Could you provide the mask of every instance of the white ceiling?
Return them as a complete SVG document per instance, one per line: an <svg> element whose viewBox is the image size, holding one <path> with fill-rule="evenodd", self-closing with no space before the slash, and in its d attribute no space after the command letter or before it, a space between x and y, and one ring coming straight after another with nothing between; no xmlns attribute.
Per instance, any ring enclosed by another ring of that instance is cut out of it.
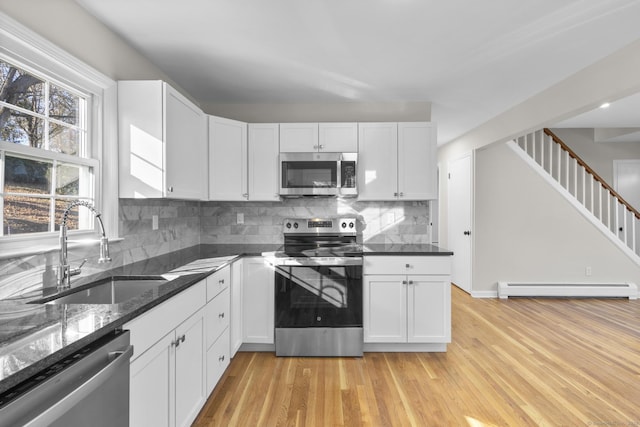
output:
<svg viewBox="0 0 640 427"><path fill-rule="evenodd" d="M640 38L640 1L635 0L323 0L77 0L80 4L133 45L201 103L305 103L428 101L432 103L432 120L438 123L438 143L447 142L624 46Z"/></svg>

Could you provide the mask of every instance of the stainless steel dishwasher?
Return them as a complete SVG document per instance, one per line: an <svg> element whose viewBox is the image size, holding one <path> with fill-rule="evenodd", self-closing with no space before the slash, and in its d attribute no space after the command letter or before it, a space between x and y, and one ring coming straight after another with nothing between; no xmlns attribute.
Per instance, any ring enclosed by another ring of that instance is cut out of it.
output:
<svg viewBox="0 0 640 427"><path fill-rule="evenodd" d="M62 427L89 426L93 427L112 426L129 426L129 364L133 348L130 344L128 331L116 331L92 343L39 374L33 379L21 384L14 390L10 390L1 397L5 401L0 403L0 426L58 426Z"/></svg>

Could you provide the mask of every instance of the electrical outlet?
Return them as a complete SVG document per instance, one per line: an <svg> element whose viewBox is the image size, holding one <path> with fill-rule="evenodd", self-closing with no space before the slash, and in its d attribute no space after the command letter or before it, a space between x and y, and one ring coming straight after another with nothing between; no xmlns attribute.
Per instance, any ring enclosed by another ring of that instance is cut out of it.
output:
<svg viewBox="0 0 640 427"><path fill-rule="evenodd" d="M159 226L158 221L159 223L158 216L159 215L152 215L152 230L157 230Z"/></svg>
<svg viewBox="0 0 640 427"><path fill-rule="evenodd" d="M244 214L242 213L237 213L237 224L244 224Z"/></svg>
<svg viewBox="0 0 640 427"><path fill-rule="evenodd" d="M592 268L589 266L588 265L585 269L585 276L591 276L592 274Z"/></svg>

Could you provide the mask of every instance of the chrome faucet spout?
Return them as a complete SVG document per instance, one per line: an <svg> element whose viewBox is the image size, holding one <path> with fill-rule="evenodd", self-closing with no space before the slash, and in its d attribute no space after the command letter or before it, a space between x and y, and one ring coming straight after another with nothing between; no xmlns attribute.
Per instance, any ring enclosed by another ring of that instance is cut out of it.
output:
<svg viewBox="0 0 640 427"><path fill-rule="evenodd" d="M93 213L99 224L101 233L100 242L100 253L98 261L100 263L110 262L111 260L109 253L108 241L101 215L91 203L79 200L69 203L63 214L63 218L60 227L60 250L58 274L57 282L58 286L58 290L68 289L71 285L70 278L81 273L81 268L87 260L85 259L81 265L75 268L71 268L68 259L67 219L70 212L74 207L83 206L87 208Z"/></svg>

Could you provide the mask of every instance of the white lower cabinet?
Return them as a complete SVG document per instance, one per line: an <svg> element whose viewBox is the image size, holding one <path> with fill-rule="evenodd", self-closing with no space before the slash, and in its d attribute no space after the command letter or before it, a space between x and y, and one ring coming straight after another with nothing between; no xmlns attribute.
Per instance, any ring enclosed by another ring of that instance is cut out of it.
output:
<svg viewBox="0 0 640 427"><path fill-rule="evenodd" d="M273 267L262 257L249 257L243 259L242 302L242 315L243 343L274 344L274 274Z"/></svg>
<svg viewBox="0 0 640 427"><path fill-rule="evenodd" d="M131 333L131 342L134 347L134 353L130 367L130 426L167 426L171 427L191 425L205 401L205 320L206 284L203 280L124 325Z"/></svg>
<svg viewBox="0 0 640 427"><path fill-rule="evenodd" d="M451 304L450 257L409 256L371 256L364 259L363 319L365 343L447 343L451 341Z"/></svg>
<svg viewBox="0 0 640 427"><path fill-rule="evenodd" d="M202 308L166 335L130 363L130 426L186 426L191 425L205 401L204 354L204 311Z"/></svg>

